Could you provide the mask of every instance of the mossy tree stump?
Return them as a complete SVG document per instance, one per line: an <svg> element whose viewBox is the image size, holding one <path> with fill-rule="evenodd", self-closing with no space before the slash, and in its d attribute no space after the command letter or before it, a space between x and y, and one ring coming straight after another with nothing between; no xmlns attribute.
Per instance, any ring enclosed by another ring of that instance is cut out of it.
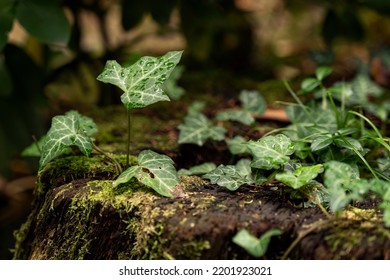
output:
<svg viewBox="0 0 390 280"><path fill-rule="evenodd" d="M94 154L89 158L76 155L69 155L50 162L38 175L32 211L27 221L16 234L14 259L249 259L254 258L231 240L240 229L248 229L253 235L258 236L270 229L280 229L284 234L272 238L264 259L390 259L390 230L384 227L380 214L375 210L350 209L329 219L317 207L305 208L297 207L283 195L281 184L275 192L275 185L243 186L233 192L207 182L196 176L181 176L182 196L173 198L162 197L135 181L113 188L112 183L116 176L114 167L101 155ZM198 154L190 157L187 150L184 156L175 141L174 129L180 121L171 121L162 125L157 120L135 115L133 120L146 121L149 125L134 123L132 132L134 155L140 149L154 147L158 141L158 151L173 156L176 162L189 166ZM100 131L96 138L99 145L110 152L120 154L126 125L125 116L118 114L122 110L112 110L102 114L110 119L96 117ZM123 164L126 156L115 155L116 159Z"/></svg>

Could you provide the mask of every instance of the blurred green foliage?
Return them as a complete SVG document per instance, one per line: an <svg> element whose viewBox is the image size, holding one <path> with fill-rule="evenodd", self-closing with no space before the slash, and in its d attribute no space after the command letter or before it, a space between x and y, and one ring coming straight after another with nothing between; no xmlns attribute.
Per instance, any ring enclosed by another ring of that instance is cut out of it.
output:
<svg viewBox="0 0 390 280"><path fill-rule="evenodd" d="M47 88L52 92L64 91L63 98L67 100L74 98L75 92L79 92L75 103L80 103L86 94L90 103L114 102L103 94L100 101L94 94L99 90L93 79L104 61L120 57L120 51L126 46L118 46L114 49L109 47L108 37L110 32L106 26L107 16L113 5L121 8L121 24L123 29L129 31L136 29L146 16L150 16L160 27L159 32L167 30L173 14L179 17L179 31L187 42L182 63L187 67L200 70L214 68L232 71L236 74L251 73L257 66L253 58L257 53L253 24L247 17L248 11L242 8L236 0L145 0L141 1L119 0L0 0L0 85L0 142L2 149L0 160L0 174L6 177L10 177L9 161L19 155L21 150L31 142L31 134L38 137L44 133L52 109L44 92L48 85L54 81L58 83ZM312 1L286 0L282 3L288 11L304 10L313 5L317 5L326 10L319 30L326 45L330 50L338 39L362 41L370 30L364 27L361 10L370 10L385 16L390 15L390 0L348 0L338 1L318 0ZM84 10L94 14L105 45L102 54L96 55L82 48L82 23L79 16ZM8 35L16 20L21 25L40 47L33 52L28 47L9 44ZM73 57L58 63L58 59L64 51L72 51ZM79 79L88 81L88 86L84 87L72 80ZM70 84L75 85L77 89L66 89ZM271 72L263 71L263 76L269 76ZM95 93L82 93L92 89ZM68 110L71 105L61 109Z"/></svg>

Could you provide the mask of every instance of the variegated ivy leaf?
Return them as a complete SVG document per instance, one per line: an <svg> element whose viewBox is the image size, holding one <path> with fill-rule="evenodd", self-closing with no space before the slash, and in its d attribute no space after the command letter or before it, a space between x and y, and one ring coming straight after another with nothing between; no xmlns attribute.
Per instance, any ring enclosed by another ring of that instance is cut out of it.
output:
<svg viewBox="0 0 390 280"><path fill-rule="evenodd" d="M257 91L242 90L240 94L239 98L241 102L243 109L246 111L258 114L258 115L262 115L266 110L266 102L262 95Z"/></svg>
<svg viewBox="0 0 390 280"><path fill-rule="evenodd" d="M345 206L350 202L351 198L348 194L346 187L352 182L359 179L359 171L357 167L354 167L346 163L335 161L329 161L324 164L325 168L324 179L324 184L329 191L330 207L333 212L338 210Z"/></svg>
<svg viewBox="0 0 390 280"><path fill-rule="evenodd" d="M138 156L138 165L130 167L123 172L121 174L113 183L114 186L118 186L119 184L128 182L131 178L135 177L140 182L154 189L158 193L163 196L172 197L176 187L179 183L179 181L173 160L169 157L165 155L161 155L151 150L143 150Z"/></svg>
<svg viewBox="0 0 390 280"><path fill-rule="evenodd" d="M209 139L219 141L224 140L224 136L226 129L222 127L214 125L206 116L201 113L194 113L186 116L184 120L184 124L179 125L178 128L180 131L178 142L180 144L186 143L190 144L195 144L201 146Z"/></svg>
<svg viewBox="0 0 390 280"><path fill-rule="evenodd" d="M252 167L266 170L277 169L283 164L287 163L290 159L290 155L294 153L295 149L294 145L288 137L282 134L279 134L275 136L270 135L270 136L263 137L257 141L248 141L248 148L253 155L253 159L251 165Z"/></svg>
<svg viewBox="0 0 390 280"><path fill-rule="evenodd" d="M89 156L92 150L93 142L92 135L98 130L92 119L81 115L75 111L68 111L65 115L55 116L52 120L51 128L49 129L42 147L42 152L40 160L40 168L42 168L51 160L69 150L69 147L73 146L77 146L84 155Z"/></svg>
<svg viewBox="0 0 390 280"><path fill-rule="evenodd" d="M224 110L217 113L215 118L218 120L223 121L235 121L240 122L248 126L252 124L255 120L251 113L247 111L239 109L231 109L227 110Z"/></svg>
<svg viewBox="0 0 390 280"><path fill-rule="evenodd" d="M215 163L214 163L209 162L194 166L189 169L180 169L178 172L178 176L185 176L194 175L205 174L212 171L213 170L217 167L215 164Z"/></svg>
<svg viewBox="0 0 390 280"><path fill-rule="evenodd" d="M160 101L169 101L169 97L162 90L161 85L164 83L180 60L183 51L171 51L160 57L153 57L147 56L143 57L131 66L125 68L115 61L112 60L107 62L104 69L97 79L105 83L110 83L117 86L124 91L120 99L127 109L136 108L141 108Z"/></svg>
<svg viewBox="0 0 390 280"><path fill-rule="evenodd" d="M250 160L242 159L235 165L220 165L212 171L202 176L204 178L210 180L210 183L225 187L230 190L233 191L237 190L241 185L246 184L253 183L253 178L252 180L251 173Z"/></svg>
<svg viewBox="0 0 390 280"><path fill-rule="evenodd" d="M304 166L300 167L293 171L288 171L281 173L279 173L275 175L275 179L295 189L301 188L303 186L307 185L312 180L317 177L319 173L323 172L323 168L321 164L316 164L318 165L310 166Z"/></svg>

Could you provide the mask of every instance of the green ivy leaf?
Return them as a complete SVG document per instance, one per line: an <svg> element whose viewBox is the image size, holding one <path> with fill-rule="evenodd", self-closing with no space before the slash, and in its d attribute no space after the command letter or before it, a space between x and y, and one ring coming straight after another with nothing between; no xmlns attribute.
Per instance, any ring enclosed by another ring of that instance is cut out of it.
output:
<svg viewBox="0 0 390 280"><path fill-rule="evenodd" d="M264 114L266 110L266 102L263 96L257 91L242 90L240 94L239 98L241 102L243 109L246 111L260 115Z"/></svg>
<svg viewBox="0 0 390 280"><path fill-rule="evenodd" d="M178 100L180 98L184 95L185 91L183 87L178 86L177 82L180 78L181 77L184 70L184 66L176 66L171 73L169 78L162 86L163 91L168 95L168 97L174 100Z"/></svg>
<svg viewBox="0 0 390 280"><path fill-rule="evenodd" d="M338 210L347 205L350 201L351 197L347 195L347 191L345 187L353 181L359 178L359 171L350 165L342 162L334 161L330 161L325 163L324 184L329 190L330 207L333 212Z"/></svg>
<svg viewBox="0 0 390 280"><path fill-rule="evenodd" d="M223 121L236 121L248 126L254 123L256 121L255 120L250 112L244 110L238 109L231 109L227 110L219 111L216 115L216 120Z"/></svg>
<svg viewBox="0 0 390 280"><path fill-rule="evenodd" d="M307 78L302 81L301 88L304 92L311 92L317 88L320 84L320 83L317 79L313 78Z"/></svg>
<svg viewBox="0 0 390 280"><path fill-rule="evenodd" d="M260 236L260 238L257 238L248 231L242 228L233 238L233 242L246 250L250 254L255 257L262 257L266 253L270 241L273 236L278 236L282 234L282 230L274 229L269 230Z"/></svg>
<svg viewBox="0 0 390 280"><path fill-rule="evenodd" d="M264 137L256 141L248 141L248 148L254 157L251 164L252 167L266 170L277 169L283 164L287 163L290 159L290 155L294 153L295 148L294 145L288 137L282 134L277 134L279 135L273 136L274 135Z"/></svg>
<svg viewBox="0 0 390 280"><path fill-rule="evenodd" d="M228 139L226 140L228 147L229 151L234 155L249 153L248 144L247 146L247 141L244 137L237 135L239 136L236 136L232 139Z"/></svg>
<svg viewBox="0 0 390 280"><path fill-rule="evenodd" d="M322 67L318 67L315 72L316 78L320 81L321 81L325 78L329 76L333 71L334 70L330 67L326 66L320 66Z"/></svg>
<svg viewBox="0 0 390 280"><path fill-rule="evenodd" d="M180 144L186 143L190 143L202 146L208 139L212 139L218 141L223 140L226 129L222 127L214 125L206 116L200 113L194 113L186 116L184 120L184 124L179 125L178 127L180 131L178 142Z"/></svg>
<svg viewBox="0 0 390 280"><path fill-rule="evenodd" d="M118 63L112 60L107 62L103 71L97 78L100 81L106 83L110 83L119 87L124 92L121 96L121 101L127 109L138 108L142 108L154 103L161 101L170 101L169 97L164 93L161 87L178 63L182 55L182 51L171 51L160 57L156 57L144 56L131 66L124 68Z"/></svg>
<svg viewBox="0 0 390 280"><path fill-rule="evenodd" d="M215 163L214 163L209 162L194 166L189 169L180 169L178 172L178 176L186 176L195 175L204 174L208 173L212 171L217 167L215 164Z"/></svg>
<svg viewBox="0 0 390 280"><path fill-rule="evenodd" d="M204 178L210 180L210 183L225 187L231 191L237 190L241 185L253 183L253 179L251 177L251 173L250 160L242 159L235 165L220 165L212 171L202 176Z"/></svg>
<svg viewBox="0 0 390 280"><path fill-rule="evenodd" d="M312 180L317 177L319 173L323 172L323 167L320 163L316 165L312 166L304 166L300 167L293 171L288 171L281 173L279 173L275 175L275 179L295 189L298 189L308 184Z"/></svg>
<svg viewBox="0 0 390 280"><path fill-rule="evenodd" d="M16 17L26 30L30 34L42 42L49 44L59 44L63 45L67 44L70 38L71 30L70 24L65 14L64 10L60 5L60 1L46 0L19 0L16 9Z"/></svg>
<svg viewBox="0 0 390 280"><path fill-rule="evenodd" d="M22 152L21 155L25 157L39 157L41 156L41 152L40 150L44 143L46 138L46 136L42 136L38 141L33 143L25 148Z"/></svg>
<svg viewBox="0 0 390 280"><path fill-rule="evenodd" d="M351 150L356 150L360 152L363 152L363 147L360 142L356 139L351 137L338 137L334 139L334 143L339 147L344 148Z"/></svg>
<svg viewBox="0 0 390 280"><path fill-rule="evenodd" d="M65 114L66 115L56 116L52 119L51 127L46 135L44 143L42 147L42 152L40 160L40 168L42 168L51 160L69 150L69 147L73 146L77 146L84 155L89 156L92 150L93 142L92 135L98 130L92 119L81 115L75 111L70 111Z"/></svg>
<svg viewBox="0 0 390 280"><path fill-rule="evenodd" d="M323 135L320 135L316 136L314 141L311 144L311 151L313 152L321 150L327 147L333 143L333 138L331 134L327 134Z"/></svg>
<svg viewBox="0 0 390 280"><path fill-rule="evenodd" d="M143 150L138 156L138 165L130 167L120 174L120 176L113 182L114 188L120 184L128 182L131 178L135 177L140 182L150 187L163 196L172 197L176 187L179 185L179 181L173 160L169 157L165 155L161 155L151 150Z"/></svg>

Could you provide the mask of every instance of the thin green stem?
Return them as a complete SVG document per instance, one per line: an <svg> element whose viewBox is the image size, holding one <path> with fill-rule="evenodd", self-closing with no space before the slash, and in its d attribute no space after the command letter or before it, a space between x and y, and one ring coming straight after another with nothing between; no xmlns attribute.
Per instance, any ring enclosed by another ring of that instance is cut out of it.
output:
<svg viewBox="0 0 390 280"><path fill-rule="evenodd" d="M41 148L38 143L38 141L35 135L32 135L32 138L36 147L40 154L42 154L42 152Z"/></svg>
<svg viewBox="0 0 390 280"><path fill-rule="evenodd" d="M122 169L121 166L118 161L114 159L114 158L104 151L97 146L93 143L93 148L98 152L102 154L110 160L113 164L116 171L118 175L122 173Z"/></svg>
<svg viewBox="0 0 390 280"><path fill-rule="evenodd" d="M306 108L304 104L302 102L298 97L294 91L292 90L290 86L286 80L283 80L283 82L285 86L288 91L292 96L297 103L304 108Z"/></svg>
<svg viewBox="0 0 390 280"><path fill-rule="evenodd" d="M128 131L127 138L127 146L126 151L127 149L126 162L126 168L129 167L129 163L130 149L131 131L131 116L130 109L127 109L127 126Z"/></svg>

